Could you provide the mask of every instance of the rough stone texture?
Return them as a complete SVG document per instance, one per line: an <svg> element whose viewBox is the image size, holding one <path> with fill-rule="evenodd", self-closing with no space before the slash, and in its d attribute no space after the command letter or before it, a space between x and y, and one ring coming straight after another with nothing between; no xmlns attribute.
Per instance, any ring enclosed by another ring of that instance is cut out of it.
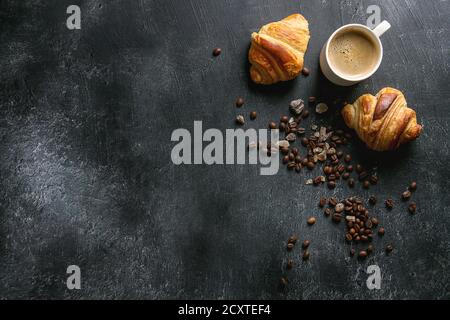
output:
<svg viewBox="0 0 450 320"><path fill-rule="evenodd" d="M25 1L5 0L0 2L0 84L0 298L228 298L333 299L450 298L450 224L448 187L450 76L449 1L366 1L172 0L158 1ZM203 120L203 128L233 128L235 115L257 109L259 117L245 127L266 127L268 121L287 112L289 101L314 95L330 105L328 113L319 117L313 114L305 123L342 123L333 99L352 101L362 93L375 92L387 85L402 89L425 129L420 139L396 152L382 155L369 152L358 142L350 146L355 162L378 167L380 183L366 192L359 184L352 192L341 184L333 191L304 185L304 180L316 174L304 171L299 175L282 169L276 176L260 176L257 165L173 166L170 156L172 130L181 127L192 130L194 120ZM392 29L382 37L385 54L380 70L370 79L350 88L337 88L325 80L318 70L318 54L326 38L340 25L352 22L365 23L367 5L380 4L382 17L392 23ZM310 77L268 87L257 86L249 82L247 56L250 34L264 24L299 11L309 20L312 37L304 62L311 70ZM376 195L381 201L392 195L397 203L390 213L379 204L373 210L387 230L385 238L375 240L376 253L363 262L348 258L349 247L344 241L342 228L323 218L317 206L319 196ZM285 240L293 232L311 240L311 259L302 264L299 247L289 254L285 251ZM412 199L418 203L418 215L410 216L398 198L412 179L420 185ZM82 267L82 291L66 290L66 267L72 263ZM72 32L66 28L66 6L76 3L82 10L82 30ZM366 266L377 263L382 269L382 289L371 291L366 288ZM287 273L291 283L285 290L278 289L278 279ZM297 266L288 273L283 269L288 256L294 257ZM391 256L386 256L382 249L387 242L396 246ZM237 96L247 99L241 111L233 106ZM307 227L305 218L313 214L319 218L313 227ZM212 58L213 47L222 47L221 56Z"/></svg>

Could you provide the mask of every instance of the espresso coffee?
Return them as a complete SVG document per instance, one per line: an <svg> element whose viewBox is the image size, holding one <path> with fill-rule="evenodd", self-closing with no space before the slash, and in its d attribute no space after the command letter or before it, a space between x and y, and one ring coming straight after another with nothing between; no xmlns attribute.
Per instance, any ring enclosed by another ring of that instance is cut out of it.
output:
<svg viewBox="0 0 450 320"><path fill-rule="evenodd" d="M369 36L358 30L349 29L337 35L330 41L328 54L331 67L336 71L346 77L358 78L370 73L375 68L380 56L380 51L374 41Z"/></svg>

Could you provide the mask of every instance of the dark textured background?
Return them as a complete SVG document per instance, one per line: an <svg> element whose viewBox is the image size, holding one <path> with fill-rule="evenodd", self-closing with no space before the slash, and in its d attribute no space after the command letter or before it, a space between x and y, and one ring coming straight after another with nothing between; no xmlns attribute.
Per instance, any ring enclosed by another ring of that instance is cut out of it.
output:
<svg viewBox="0 0 450 320"><path fill-rule="evenodd" d="M0 298L286 298L290 299L381 298L450 298L449 132L450 4L448 0L332 1L257 0L83 1L0 0ZM233 128L235 114L258 110L259 118L246 127L265 127L268 121L286 113L290 100L315 95L333 107L325 117L311 116L305 123L342 123L332 103L337 98L351 101L364 92L375 93L385 85L402 89L425 129L419 140L390 154L372 154L356 141L350 148L354 158L370 167L377 165L381 183L367 191L358 186L353 192L339 184L335 191L304 185L304 180L319 173L303 172L299 176L282 168L277 176L260 176L258 166L174 166L170 158L172 130L181 127L192 130L193 120L202 120L204 128ZM379 70L372 78L351 88L338 88L325 81L318 68L318 51L332 31L343 24L367 21L366 7L371 4L380 4L382 17L393 25L382 38L386 55ZM310 77L262 88L249 82L246 56L251 32L268 22L277 20L299 11L309 20L312 38L304 61L312 72ZM388 231L384 239L375 238L376 253L363 262L348 258L349 246L343 242L343 225L337 226L324 218L316 206L319 195L340 196L376 194L381 201L392 195L398 204L389 214L380 204L373 211ZM312 241L310 262L301 263L299 247L287 254L284 242L293 231ZM411 180L418 180L419 188L413 196L419 207L417 215L409 215L399 197ZM82 291L66 290L66 267L72 263L82 267ZM381 291L370 291L365 287L367 265L379 264L383 278ZM66 28L66 7L78 3L82 11L82 30L71 31ZM278 289L278 278L287 273L291 282L285 290ZM283 267L288 256L293 257L298 265L288 274ZM234 108L234 100L241 95L248 101L241 111ZM307 227L304 218L314 213L319 217L315 226ZM394 243L395 251L388 258L383 251L385 243ZM219 45L224 53L215 59L210 51Z"/></svg>

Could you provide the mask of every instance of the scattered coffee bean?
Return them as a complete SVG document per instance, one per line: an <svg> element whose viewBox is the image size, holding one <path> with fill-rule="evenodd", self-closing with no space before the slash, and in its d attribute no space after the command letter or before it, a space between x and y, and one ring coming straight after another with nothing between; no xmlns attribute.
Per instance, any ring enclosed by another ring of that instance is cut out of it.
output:
<svg viewBox="0 0 450 320"><path fill-rule="evenodd" d="M359 164L357 164L355 169L358 174L362 172L363 172L363 167Z"/></svg>
<svg viewBox="0 0 450 320"><path fill-rule="evenodd" d="M343 173L342 177L345 181L346 180L350 178L350 173L349 172L344 172L346 173Z"/></svg>
<svg viewBox="0 0 450 320"><path fill-rule="evenodd" d="M337 197L331 197L329 200L329 205L333 207L335 207L337 205L338 201L336 198Z"/></svg>
<svg viewBox="0 0 450 320"><path fill-rule="evenodd" d="M220 55L222 51L221 48L216 48L214 49L213 50L213 56L218 56Z"/></svg>
<svg viewBox="0 0 450 320"><path fill-rule="evenodd" d="M250 118L251 120L255 120L257 116L257 112L255 111L251 111L250 114Z"/></svg>
<svg viewBox="0 0 450 320"><path fill-rule="evenodd" d="M370 182L372 185L376 185L378 181L378 176L374 175L373 174L370 178Z"/></svg>
<svg viewBox="0 0 450 320"><path fill-rule="evenodd" d="M336 185L335 181L328 181L327 185L329 189L333 189L337 186Z"/></svg>
<svg viewBox="0 0 450 320"><path fill-rule="evenodd" d="M351 234L350 233L346 233L345 238L346 241L350 243L351 242L353 238Z"/></svg>
<svg viewBox="0 0 450 320"><path fill-rule="evenodd" d="M309 115L309 111L308 110L304 110L302 113L302 115L301 115L303 119L307 118Z"/></svg>
<svg viewBox="0 0 450 320"><path fill-rule="evenodd" d="M302 258L304 260L308 260L310 256L310 255L309 251L305 250L303 253Z"/></svg>
<svg viewBox="0 0 450 320"><path fill-rule="evenodd" d="M310 243L310 241L308 240L304 240L302 244L302 248L305 249L309 247Z"/></svg>
<svg viewBox="0 0 450 320"><path fill-rule="evenodd" d="M272 129L276 129L277 128L277 124L273 121L269 122L269 128Z"/></svg>
<svg viewBox="0 0 450 320"><path fill-rule="evenodd" d="M289 156L285 155L282 159L282 161L285 165L286 164L289 162Z"/></svg>
<svg viewBox="0 0 450 320"><path fill-rule="evenodd" d="M386 200L385 203L387 209L391 210L393 208L394 204L393 200L390 198Z"/></svg>
<svg viewBox="0 0 450 320"><path fill-rule="evenodd" d="M372 216L371 221L373 226L377 226L379 222L377 218L373 217Z"/></svg>
<svg viewBox="0 0 450 320"><path fill-rule="evenodd" d="M342 215L339 213L334 213L332 217L333 222L338 223L340 223L342 219Z"/></svg>
<svg viewBox="0 0 450 320"><path fill-rule="evenodd" d="M338 151L336 154L338 158L342 158L343 154L344 155L342 151Z"/></svg>
<svg viewBox="0 0 450 320"><path fill-rule="evenodd" d="M415 191L417 188L417 184L414 180L413 183L412 181L409 187L410 192L411 191Z"/></svg>
<svg viewBox="0 0 450 320"><path fill-rule="evenodd" d="M309 139L307 138L302 138L301 142L303 146L306 146L304 147L308 146L309 142Z"/></svg>
<svg viewBox="0 0 450 320"><path fill-rule="evenodd" d="M350 256L352 256L353 258L354 254L355 256L356 250L352 248L350 251Z"/></svg>
<svg viewBox="0 0 450 320"><path fill-rule="evenodd" d="M327 203L327 199L323 197L321 197L319 201L319 207L323 208L326 204Z"/></svg>
<svg viewBox="0 0 450 320"><path fill-rule="evenodd" d="M291 243L295 244L298 240L298 236L294 235L291 235L288 239L288 243Z"/></svg>
<svg viewBox="0 0 450 320"><path fill-rule="evenodd" d="M368 174L366 171L361 171L363 172L359 173L358 178L359 181L363 181L367 178Z"/></svg>
<svg viewBox="0 0 450 320"><path fill-rule="evenodd" d="M304 109L304 102L302 99L299 99L291 101L289 109L293 115L300 116L302 113Z"/></svg>
<svg viewBox="0 0 450 320"><path fill-rule="evenodd" d="M330 216L332 214L332 210L330 208L326 208L324 211L324 213L326 216Z"/></svg>
<svg viewBox="0 0 450 320"><path fill-rule="evenodd" d="M310 70L306 67L305 66L302 70L302 74L305 76L309 76L310 72Z"/></svg>
<svg viewBox="0 0 450 320"><path fill-rule="evenodd" d="M366 250L368 254L371 254L372 253L374 249L373 245L369 245Z"/></svg>
<svg viewBox="0 0 450 320"><path fill-rule="evenodd" d="M288 142L293 142L295 141L297 137L295 133L290 133L286 136L286 140L290 141Z"/></svg>
<svg viewBox="0 0 450 320"><path fill-rule="evenodd" d="M346 154L344 158L344 160L347 164L348 163L351 161L351 155L350 154Z"/></svg>
<svg viewBox="0 0 450 320"><path fill-rule="evenodd" d="M381 236L383 236L385 233L385 229L382 227L380 227L378 231L378 235Z"/></svg>
<svg viewBox="0 0 450 320"><path fill-rule="evenodd" d="M312 161L308 161L307 164L307 168L310 170L314 169L315 165Z"/></svg>
<svg viewBox="0 0 450 320"><path fill-rule="evenodd" d="M294 265L294 261L290 259L287 261L286 267L288 270L293 268Z"/></svg>
<svg viewBox="0 0 450 320"><path fill-rule="evenodd" d="M417 206L415 202L411 202L413 203L410 203L408 207L408 211L412 214L414 214L416 212Z"/></svg>
<svg viewBox="0 0 450 320"><path fill-rule="evenodd" d="M307 221L308 225L314 225L316 221L316 218L312 216L308 218Z"/></svg>
<svg viewBox="0 0 450 320"><path fill-rule="evenodd" d="M402 199L406 201L407 200L411 197L411 192L408 190L402 193Z"/></svg>
<svg viewBox="0 0 450 320"><path fill-rule="evenodd" d="M386 249L385 247L386 253L389 253L393 251L393 246L390 244L386 245Z"/></svg>
<svg viewBox="0 0 450 320"><path fill-rule="evenodd" d="M241 107L244 105L244 99L241 97L240 97L236 100L235 105L236 103L236 107L240 108Z"/></svg>
<svg viewBox="0 0 450 320"><path fill-rule="evenodd" d="M245 120L243 116L242 115L238 115L235 120L238 125L243 125L245 124Z"/></svg>
<svg viewBox="0 0 450 320"><path fill-rule="evenodd" d="M282 286L286 286L287 285L289 281L288 281L287 277L283 277L280 279L280 283Z"/></svg>
<svg viewBox="0 0 450 320"><path fill-rule="evenodd" d="M280 118L280 122L284 123L288 123L289 119L289 117L285 115Z"/></svg>
<svg viewBox="0 0 450 320"><path fill-rule="evenodd" d="M369 197L369 202L371 205L375 205L377 201L377 198L376 197L372 195L372 196Z"/></svg>
<svg viewBox="0 0 450 320"><path fill-rule="evenodd" d="M335 210L336 213L340 213L344 211L344 204L342 203L338 203L337 205L336 203Z"/></svg>
<svg viewBox="0 0 450 320"><path fill-rule="evenodd" d="M353 171L353 166L352 165L348 165L346 168L346 171L350 173L351 172Z"/></svg>
<svg viewBox="0 0 450 320"><path fill-rule="evenodd" d="M360 259L361 258L366 258L368 254L367 255L367 251L363 250L361 251L360 251L358 255Z"/></svg>
<svg viewBox="0 0 450 320"><path fill-rule="evenodd" d="M292 243L288 243L287 246L287 250L289 250L289 251L293 249L294 248L294 244Z"/></svg>
<svg viewBox="0 0 450 320"><path fill-rule="evenodd" d="M366 189L368 189L370 186L370 184L368 180L365 180L363 183L363 187Z"/></svg>
<svg viewBox="0 0 450 320"><path fill-rule="evenodd" d="M351 188L353 188L355 183L353 178L349 178L351 179L348 179L348 186Z"/></svg>

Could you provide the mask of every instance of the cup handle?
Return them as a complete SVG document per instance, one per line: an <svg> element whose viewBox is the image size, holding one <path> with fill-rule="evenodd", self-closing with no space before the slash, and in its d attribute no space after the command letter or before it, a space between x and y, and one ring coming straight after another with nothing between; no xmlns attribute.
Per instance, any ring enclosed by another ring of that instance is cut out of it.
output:
<svg viewBox="0 0 450 320"><path fill-rule="evenodd" d="M385 20L383 21L375 27L372 31L379 37L389 29L390 29L391 26L389 22Z"/></svg>

